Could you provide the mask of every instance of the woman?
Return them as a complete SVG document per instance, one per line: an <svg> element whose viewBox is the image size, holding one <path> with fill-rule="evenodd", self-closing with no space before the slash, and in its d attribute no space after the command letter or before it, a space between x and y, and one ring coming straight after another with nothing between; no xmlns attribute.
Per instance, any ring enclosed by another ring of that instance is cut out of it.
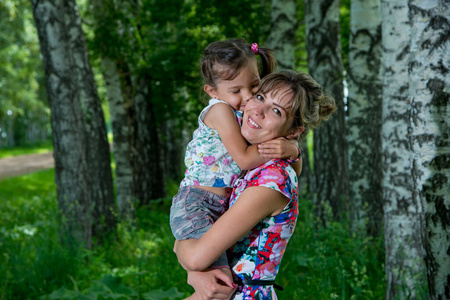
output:
<svg viewBox="0 0 450 300"><path fill-rule="evenodd" d="M233 284L226 275L218 270L212 270L205 273L195 273L191 272L204 270L227 249L234 280L239 286L233 295L233 299L277 299L274 289L274 283L284 251L293 232L298 214L298 184L295 172L287 160L274 159L250 171L236 182L230 202L230 209L198 240L177 241L174 249L180 262L189 273L189 282L203 298L227 299L232 291ZM321 88L309 75L290 71L283 71L278 73L267 75L262 81L259 90L246 106L241 131L249 143L255 144L279 137L292 138L304 138L309 130L320 125L335 109L334 100L324 95Z"/></svg>

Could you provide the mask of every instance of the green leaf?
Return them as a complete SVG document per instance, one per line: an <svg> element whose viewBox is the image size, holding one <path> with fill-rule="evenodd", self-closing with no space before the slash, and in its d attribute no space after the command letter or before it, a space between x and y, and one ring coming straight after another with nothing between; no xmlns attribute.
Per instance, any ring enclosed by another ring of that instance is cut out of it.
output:
<svg viewBox="0 0 450 300"><path fill-rule="evenodd" d="M166 291L164 291L160 289L151 291L142 295L144 299L149 300L155 300L172 299L176 299L182 297L184 294L178 291L176 288L172 287L172 288Z"/></svg>
<svg viewBox="0 0 450 300"><path fill-rule="evenodd" d="M80 296L84 296L77 291L73 291L69 290L64 287L61 288L47 295L41 296L40 299L45 300L58 300L81 299Z"/></svg>

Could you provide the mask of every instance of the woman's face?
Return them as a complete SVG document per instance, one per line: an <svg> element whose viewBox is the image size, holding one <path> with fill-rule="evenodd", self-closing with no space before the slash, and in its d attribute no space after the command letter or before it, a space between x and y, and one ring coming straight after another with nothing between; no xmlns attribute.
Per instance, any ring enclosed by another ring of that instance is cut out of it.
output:
<svg viewBox="0 0 450 300"><path fill-rule="evenodd" d="M276 93L276 96L269 92L268 94L259 93L252 97L246 105L241 130L241 132L245 139L252 144L260 143L279 137L285 137L289 135L291 130L293 119L291 113L291 99L292 93L281 90Z"/></svg>

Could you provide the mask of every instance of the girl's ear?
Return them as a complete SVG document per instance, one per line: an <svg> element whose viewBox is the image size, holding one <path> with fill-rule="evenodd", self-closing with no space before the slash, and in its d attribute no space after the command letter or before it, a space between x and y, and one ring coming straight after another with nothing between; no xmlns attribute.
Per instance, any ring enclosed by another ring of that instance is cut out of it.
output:
<svg viewBox="0 0 450 300"><path fill-rule="evenodd" d="M209 85L205 85L204 88L205 92L212 98L217 98L217 93L216 89Z"/></svg>
<svg viewBox="0 0 450 300"><path fill-rule="evenodd" d="M304 131L304 127L298 127L291 129L291 131L287 137L285 138L289 139L293 139L296 138Z"/></svg>

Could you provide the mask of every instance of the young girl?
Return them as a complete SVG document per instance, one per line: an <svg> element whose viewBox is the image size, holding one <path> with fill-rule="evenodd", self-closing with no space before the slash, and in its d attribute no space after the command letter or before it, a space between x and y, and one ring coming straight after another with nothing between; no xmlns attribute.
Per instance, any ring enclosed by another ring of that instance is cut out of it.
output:
<svg viewBox="0 0 450 300"><path fill-rule="evenodd" d="M242 38L211 43L205 50L201 63L202 74L206 84L203 88L211 98L207 107L202 110L198 119L199 127L193 134L193 140L188 144L185 157L186 172L177 194L173 199L170 215L170 223L173 234L177 240L196 239L200 238L227 209L232 185L241 170L247 170L258 166L273 158L290 158L294 160L299 158L299 151L295 143L291 143L286 139L273 140L260 145L260 154L256 145L250 147L240 132L241 112L247 101L251 98L258 87L260 80L257 55L261 56L262 72L263 77L274 70L275 59L268 49L260 48L255 44L249 45ZM215 268L228 268L228 261L224 252L211 266Z"/></svg>

